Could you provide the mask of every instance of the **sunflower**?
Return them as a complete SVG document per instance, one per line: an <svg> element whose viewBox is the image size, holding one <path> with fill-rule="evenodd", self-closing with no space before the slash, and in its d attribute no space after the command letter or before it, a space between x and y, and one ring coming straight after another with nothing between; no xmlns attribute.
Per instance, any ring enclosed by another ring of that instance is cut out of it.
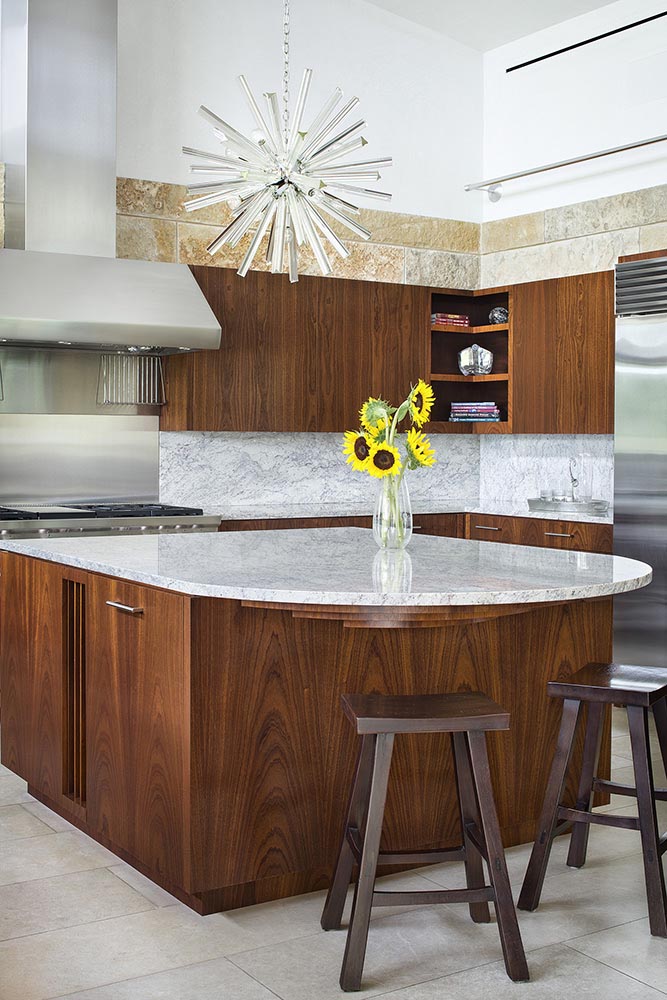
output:
<svg viewBox="0 0 667 1000"><path fill-rule="evenodd" d="M382 418L376 425L367 429L367 437L373 442L378 444L386 441L391 422L390 418L387 416L386 418Z"/></svg>
<svg viewBox="0 0 667 1000"><path fill-rule="evenodd" d="M410 401L410 410L413 423L418 427L422 427L429 419L435 397L432 387L421 379L419 379L411 394Z"/></svg>
<svg viewBox="0 0 667 1000"><path fill-rule="evenodd" d="M394 411L390 404L380 398L370 397L362 406L359 414L362 427L376 438L378 429L387 425L388 421L388 415Z"/></svg>
<svg viewBox="0 0 667 1000"><path fill-rule="evenodd" d="M349 431L344 433L344 441L343 452L347 456L347 463L351 464L356 471L367 471L369 458L371 449L371 443L364 433L360 431Z"/></svg>
<svg viewBox="0 0 667 1000"><path fill-rule="evenodd" d="M406 445L410 468L429 467L435 465L435 451L431 446L429 439L419 430L413 427L407 434Z"/></svg>
<svg viewBox="0 0 667 1000"><path fill-rule="evenodd" d="M398 449L392 445L385 443L376 444L374 443L371 448L366 469L372 477L381 478L390 475L395 475L400 471L401 467L400 455Z"/></svg>

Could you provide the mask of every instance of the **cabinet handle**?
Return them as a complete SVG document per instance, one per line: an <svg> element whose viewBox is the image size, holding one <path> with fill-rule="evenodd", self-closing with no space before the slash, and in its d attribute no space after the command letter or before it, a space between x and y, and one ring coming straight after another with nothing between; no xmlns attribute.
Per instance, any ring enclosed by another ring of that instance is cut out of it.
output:
<svg viewBox="0 0 667 1000"><path fill-rule="evenodd" d="M474 529L488 530L493 531L501 531L502 528L494 526L481 525L475 524Z"/></svg>
<svg viewBox="0 0 667 1000"><path fill-rule="evenodd" d="M545 531L544 534L549 537L562 537L569 538L573 537L572 534L568 533L551 532Z"/></svg>
<svg viewBox="0 0 667 1000"><path fill-rule="evenodd" d="M123 604L118 602L110 601L106 601L106 605L110 607L114 608L136 615L143 614L144 610L142 607L134 607Z"/></svg>
<svg viewBox="0 0 667 1000"><path fill-rule="evenodd" d="M420 530L422 530L422 526L420 525L413 525L413 531Z"/></svg>

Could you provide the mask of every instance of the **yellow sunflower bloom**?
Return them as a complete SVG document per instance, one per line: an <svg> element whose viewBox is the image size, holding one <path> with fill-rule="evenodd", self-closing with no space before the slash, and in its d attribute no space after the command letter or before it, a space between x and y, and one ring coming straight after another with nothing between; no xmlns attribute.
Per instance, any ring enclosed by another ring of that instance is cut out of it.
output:
<svg viewBox="0 0 667 1000"><path fill-rule="evenodd" d="M388 414L394 412L393 408L387 402L380 398L370 397L362 406L359 414L362 427L368 432L373 433L377 431L378 427L385 426L387 422Z"/></svg>
<svg viewBox="0 0 667 1000"><path fill-rule="evenodd" d="M418 427L422 427L429 419L435 397L432 387L421 379L419 379L411 394L410 401L410 410L413 423Z"/></svg>
<svg viewBox="0 0 667 1000"><path fill-rule="evenodd" d="M395 475L400 471L401 467L400 455L398 449L392 445L385 443L372 444L366 469L372 477L381 478L386 476Z"/></svg>
<svg viewBox="0 0 667 1000"><path fill-rule="evenodd" d="M420 467L432 467L435 463L435 451L431 446L430 441L419 429L413 428L407 433L406 445L410 467L414 469Z"/></svg>
<svg viewBox="0 0 667 1000"><path fill-rule="evenodd" d="M366 436L360 431L349 431L344 434L343 454L347 456L347 463L352 465L355 471L368 471L368 464L371 448L371 443Z"/></svg>

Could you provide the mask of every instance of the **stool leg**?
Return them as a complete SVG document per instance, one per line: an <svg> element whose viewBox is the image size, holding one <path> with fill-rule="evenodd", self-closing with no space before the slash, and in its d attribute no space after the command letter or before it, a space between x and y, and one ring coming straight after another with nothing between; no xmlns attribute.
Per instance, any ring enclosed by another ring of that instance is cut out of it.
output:
<svg viewBox="0 0 667 1000"><path fill-rule="evenodd" d="M556 749L548 782L537 834L518 901L519 909L532 911L538 906L551 850L554 833L557 823L557 811L560 803L568 765L571 756L574 738L581 708L581 702L573 699L564 699L562 718Z"/></svg>
<svg viewBox="0 0 667 1000"><path fill-rule="evenodd" d="M341 990L355 991L360 989L370 918L386 796L394 739L394 734L378 734L376 739L369 804L358 880L356 885L340 979Z"/></svg>
<svg viewBox="0 0 667 1000"><path fill-rule="evenodd" d="M627 706L627 711L633 757L639 819L648 903L650 931L653 936L667 937L667 899L664 875L662 865L654 795L654 789L648 732L648 714L646 709L639 706Z"/></svg>
<svg viewBox="0 0 667 1000"><path fill-rule="evenodd" d="M662 756L664 770L667 775L667 698L664 698L653 705L653 712L657 734Z"/></svg>
<svg viewBox="0 0 667 1000"><path fill-rule="evenodd" d="M321 918L321 925L324 930L339 929L345 904L347 891L351 878L355 860L352 850L347 838L347 831L350 826L355 827L362 838L365 822L373 768L375 737L370 734L362 738L357 760L355 776L349 802L341 843L334 873Z"/></svg>
<svg viewBox="0 0 667 1000"><path fill-rule="evenodd" d="M529 981L529 974L512 895L496 810L487 752L485 731L471 731L467 736L481 817L484 837L487 849L490 880L495 894L494 902L507 974L515 982Z"/></svg>
<svg viewBox="0 0 667 1000"><path fill-rule="evenodd" d="M484 874L482 857L467 831L467 824L473 822L481 832L482 828L477 802L469 755L464 733L452 733L452 740L456 773L458 796L465 854L465 865L466 883L468 888L483 888L486 884ZM490 914L487 902L469 903L470 916L474 922L490 922Z"/></svg>
<svg viewBox="0 0 667 1000"><path fill-rule="evenodd" d="M589 703L582 764L576 802L576 809L588 812L593 808L593 783L597 773L605 712L605 706L601 703ZM579 868L585 864L590 830L590 824L585 822L574 823L566 864L570 867Z"/></svg>

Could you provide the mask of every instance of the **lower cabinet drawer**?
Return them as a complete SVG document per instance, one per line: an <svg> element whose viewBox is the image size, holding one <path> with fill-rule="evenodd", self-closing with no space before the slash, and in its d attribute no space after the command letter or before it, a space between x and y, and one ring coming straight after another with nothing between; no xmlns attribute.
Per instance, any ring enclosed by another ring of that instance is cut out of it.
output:
<svg viewBox="0 0 667 1000"><path fill-rule="evenodd" d="M457 513L449 513L445 514L413 514L413 533L436 535L450 537L464 537L464 515Z"/></svg>
<svg viewBox="0 0 667 1000"><path fill-rule="evenodd" d="M473 539L524 545L605 553L611 553L613 546L613 525L531 518L482 515L467 515L467 537Z"/></svg>

